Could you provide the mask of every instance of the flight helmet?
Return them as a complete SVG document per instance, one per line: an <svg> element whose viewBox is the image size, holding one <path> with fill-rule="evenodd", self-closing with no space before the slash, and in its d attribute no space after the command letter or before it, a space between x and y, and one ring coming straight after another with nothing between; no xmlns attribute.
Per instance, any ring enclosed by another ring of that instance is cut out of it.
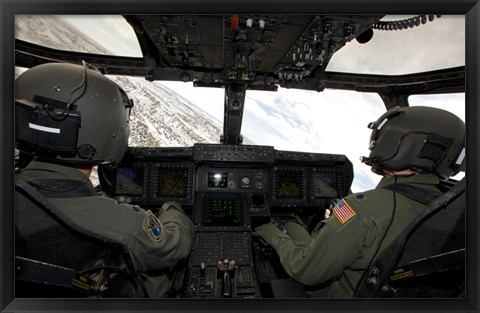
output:
<svg viewBox="0 0 480 313"><path fill-rule="evenodd" d="M387 170L399 171L408 169L420 173L433 173L443 179L449 178L465 168L465 123L455 115L442 109L421 106L409 107L402 107L396 106L385 113L376 121L367 125L372 130L369 147L370 153L369 157L361 157L361 161L372 166L372 171L381 175Z"/></svg>
<svg viewBox="0 0 480 313"><path fill-rule="evenodd" d="M127 149L129 133L129 116L133 103L118 85L97 71L91 68L85 63L81 65L58 63L49 63L36 66L22 73L15 81L15 124L16 148L27 154L52 160L61 163L69 163L94 165L103 164L118 165Z"/></svg>

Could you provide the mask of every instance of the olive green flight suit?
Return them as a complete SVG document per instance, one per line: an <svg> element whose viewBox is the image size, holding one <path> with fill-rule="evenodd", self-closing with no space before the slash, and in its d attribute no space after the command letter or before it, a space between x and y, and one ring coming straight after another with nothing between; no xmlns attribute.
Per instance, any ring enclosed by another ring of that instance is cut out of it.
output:
<svg viewBox="0 0 480 313"><path fill-rule="evenodd" d="M264 238L276 251L285 270L292 278L305 285L313 286L322 284L329 286L328 293L328 298L348 298L353 296L356 288L375 253L380 244L380 252L386 247L401 233L417 214L424 209L425 205L383 188L396 182L439 191L435 185L439 183L439 178L432 174L383 178L376 188L366 192L349 195L342 200L348 205L335 206L329 219L320 222L310 235L303 227L296 223L290 222L285 225L286 234L273 224L265 224L256 228L253 234Z"/></svg>
<svg viewBox="0 0 480 313"><path fill-rule="evenodd" d="M175 286L175 274L172 269L179 261L188 257L194 232L194 227L190 218L180 211L171 209L160 213L157 219L161 222L162 235L157 237L147 230L146 224L150 213L136 206L124 204L119 204L113 199L100 195L68 198L50 198L49 200L61 210L73 223L124 245L129 252L136 270L140 272L145 285L148 297L165 297ZM33 161L20 172L20 177L28 181L33 181L39 179L66 179L77 180L91 184L88 178L78 170L74 168L45 162Z"/></svg>

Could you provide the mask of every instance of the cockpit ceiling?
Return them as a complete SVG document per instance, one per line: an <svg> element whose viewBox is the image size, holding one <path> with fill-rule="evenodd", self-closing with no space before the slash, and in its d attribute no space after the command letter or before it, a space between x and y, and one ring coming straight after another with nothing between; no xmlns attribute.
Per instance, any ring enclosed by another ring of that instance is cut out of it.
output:
<svg viewBox="0 0 480 313"><path fill-rule="evenodd" d="M409 75L391 76L327 72L326 68L332 56L349 42L355 40L361 43L368 41L371 29L383 16L379 15L125 15L125 19L135 30L144 58L124 57L68 52L42 47L16 39L16 65L28 67L51 61L79 63L83 60L107 74L143 76L148 80L192 81L195 86L220 87L231 85L243 85L246 89L265 90L275 90L280 87L321 91L326 88L344 89L388 94L395 93L435 93L465 91L465 67Z"/></svg>
<svg viewBox="0 0 480 313"><path fill-rule="evenodd" d="M189 70L201 69L194 79L200 84L239 82L245 83L251 88L269 89L276 84L292 87L310 78L321 75L333 54L340 49L348 42L365 32L371 25L379 20L382 16L318 16L306 15L230 16L150 16L124 16L134 28L144 50L145 56L158 68L171 68ZM152 79L161 79L161 73L152 71ZM184 73L184 80L190 80L188 73ZM321 88L317 82L316 88Z"/></svg>

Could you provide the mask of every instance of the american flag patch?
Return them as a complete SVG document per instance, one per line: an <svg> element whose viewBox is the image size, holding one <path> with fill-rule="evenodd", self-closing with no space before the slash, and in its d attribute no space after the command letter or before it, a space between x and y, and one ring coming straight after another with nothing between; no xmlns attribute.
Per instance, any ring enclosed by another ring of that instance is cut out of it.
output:
<svg viewBox="0 0 480 313"><path fill-rule="evenodd" d="M337 203L333 210L334 214L340 222L342 224L346 223L349 220L355 216L356 214L350 206L343 200L342 200Z"/></svg>

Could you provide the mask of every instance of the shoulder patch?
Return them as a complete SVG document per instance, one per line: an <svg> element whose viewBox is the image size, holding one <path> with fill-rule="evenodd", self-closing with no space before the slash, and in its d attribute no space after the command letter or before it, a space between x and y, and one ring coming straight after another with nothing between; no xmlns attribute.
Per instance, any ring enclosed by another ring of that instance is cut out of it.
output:
<svg viewBox="0 0 480 313"><path fill-rule="evenodd" d="M151 240L156 243L161 241L163 237L163 228L161 223L159 219L149 210L148 210L144 213L146 213L145 228L144 229Z"/></svg>
<svg viewBox="0 0 480 313"><path fill-rule="evenodd" d="M344 224L356 215L355 211L350 207L344 199L341 199L335 206L333 210L334 214L341 224Z"/></svg>
<svg viewBox="0 0 480 313"><path fill-rule="evenodd" d="M141 208L135 205L131 206L131 208L133 211L138 213L141 212Z"/></svg>

